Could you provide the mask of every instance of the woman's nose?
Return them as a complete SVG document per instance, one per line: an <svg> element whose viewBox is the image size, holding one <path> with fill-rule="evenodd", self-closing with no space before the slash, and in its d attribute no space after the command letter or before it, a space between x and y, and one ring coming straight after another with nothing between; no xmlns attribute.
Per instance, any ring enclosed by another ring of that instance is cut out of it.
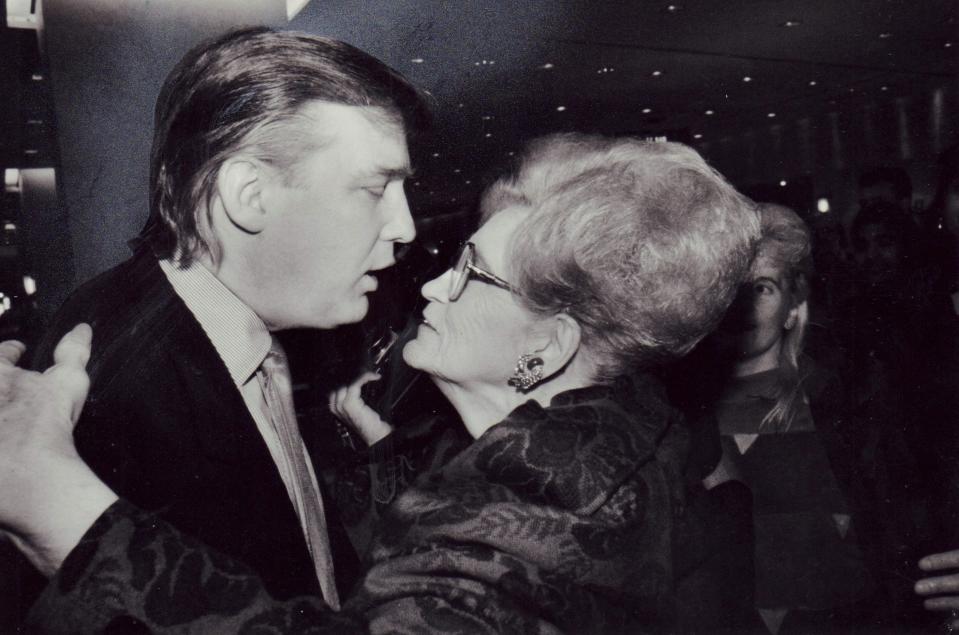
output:
<svg viewBox="0 0 959 635"><path fill-rule="evenodd" d="M445 303L448 302L450 278L452 274L452 269L447 269L444 273L428 281L422 286L421 291L422 296L427 300Z"/></svg>

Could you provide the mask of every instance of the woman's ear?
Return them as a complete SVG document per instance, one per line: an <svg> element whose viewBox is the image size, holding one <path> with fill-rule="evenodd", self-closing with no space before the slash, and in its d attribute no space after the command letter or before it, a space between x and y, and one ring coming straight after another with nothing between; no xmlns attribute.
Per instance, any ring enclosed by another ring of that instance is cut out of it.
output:
<svg viewBox="0 0 959 635"><path fill-rule="evenodd" d="M792 330L797 324L801 316L805 318L808 314L808 305L806 301L802 301L802 302L794 306L789 312L783 325L784 330Z"/></svg>
<svg viewBox="0 0 959 635"><path fill-rule="evenodd" d="M560 313L545 320L536 327L533 354L542 359L544 363L543 376L547 378L561 371L573 359L580 347L582 333L579 323L566 313Z"/></svg>
<svg viewBox="0 0 959 635"><path fill-rule="evenodd" d="M232 224L247 233L256 234L263 230L266 224L267 216L263 201L263 192L268 177L262 164L256 160L244 157L233 157L224 162L217 175L217 192L226 215Z"/></svg>

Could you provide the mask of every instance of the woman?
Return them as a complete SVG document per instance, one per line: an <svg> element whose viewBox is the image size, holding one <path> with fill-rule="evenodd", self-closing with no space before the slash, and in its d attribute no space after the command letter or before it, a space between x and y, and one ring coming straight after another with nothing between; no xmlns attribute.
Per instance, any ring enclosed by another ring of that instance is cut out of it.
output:
<svg viewBox="0 0 959 635"><path fill-rule="evenodd" d="M426 474L387 511L369 557L369 570L343 613L332 617L316 599L274 604L240 566L220 560L166 526L118 502L96 523L80 550L75 550L33 614L37 624L47 628L85 630L130 617L155 628L170 624L217 631L236 630L266 622L282 630L314 627L325 620L368 622L370 631L493 632L636 632L662 627L670 622L674 520L679 513L684 436L650 369L689 350L716 325L747 271L759 225L751 205L690 149L681 145L569 134L534 141L514 173L497 181L482 198L482 224L448 271L422 288L429 301L416 337L403 351L408 363L427 372L456 409L475 442L436 473ZM109 583L120 595L101 605L93 602ZM110 570L106 581L95 572Z"/></svg>
<svg viewBox="0 0 959 635"><path fill-rule="evenodd" d="M770 631L811 628L813 632L827 631L841 619L840 615L872 593L872 583L851 525L852 511L840 483L851 477L850 464L837 437L842 419L841 395L836 378L801 356L808 316L807 297L812 271L810 233L804 222L788 208L769 204L759 206L762 237L747 285L717 333L714 342L731 363L731 377L725 380L714 410L723 444L723 457L717 470L705 480L708 487L730 479L742 480L752 489L755 545L755 604L759 617Z"/></svg>

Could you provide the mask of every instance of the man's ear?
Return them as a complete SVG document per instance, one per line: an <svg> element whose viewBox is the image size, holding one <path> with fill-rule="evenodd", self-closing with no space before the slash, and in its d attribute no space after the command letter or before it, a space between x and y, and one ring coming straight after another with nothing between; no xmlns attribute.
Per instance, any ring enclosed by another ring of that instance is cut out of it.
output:
<svg viewBox="0 0 959 635"><path fill-rule="evenodd" d="M575 356L580 346L581 340L581 328L577 321L564 312L541 321L535 327L531 339L531 353L544 360L543 375L547 378L561 371Z"/></svg>
<svg viewBox="0 0 959 635"><path fill-rule="evenodd" d="M266 211L263 204L263 191L268 177L262 164L256 160L244 157L233 157L225 161L220 168L217 177L217 192L222 203L224 211L232 224L247 233L256 234L264 229L267 219Z"/></svg>

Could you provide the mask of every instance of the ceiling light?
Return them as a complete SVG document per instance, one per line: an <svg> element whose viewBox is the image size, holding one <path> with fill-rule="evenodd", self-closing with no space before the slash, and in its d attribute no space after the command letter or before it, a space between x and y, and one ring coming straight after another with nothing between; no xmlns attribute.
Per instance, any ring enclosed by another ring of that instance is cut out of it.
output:
<svg viewBox="0 0 959 635"><path fill-rule="evenodd" d="M7 232L11 232L16 231L16 227L15 223L8 221L9 222L5 222L3 226L3 230Z"/></svg>
<svg viewBox="0 0 959 635"><path fill-rule="evenodd" d="M556 108L557 112L563 112L566 110L566 106L557 106Z"/></svg>
<svg viewBox="0 0 959 635"><path fill-rule="evenodd" d="M682 8L678 5L674 4L671 4L666 6L666 10L669 12L674 13L680 10Z"/></svg>
<svg viewBox="0 0 959 635"><path fill-rule="evenodd" d="M707 109L704 114L708 116L712 116L714 113L714 111L710 109Z"/></svg>
<svg viewBox="0 0 959 635"><path fill-rule="evenodd" d="M882 39L887 39L892 37L892 33L888 32L884 32L879 34L879 38Z"/></svg>
<svg viewBox="0 0 959 635"><path fill-rule="evenodd" d="M33 156L38 154L38 150L34 149L26 149L25 151L24 149L24 154Z"/></svg>
<svg viewBox="0 0 959 635"><path fill-rule="evenodd" d="M458 168L457 168L453 170L454 175L455 174L458 174L462 171Z"/></svg>
<svg viewBox="0 0 959 635"><path fill-rule="evenodd" d="M471 180L465 180L464 184L469 185L471 184Z"/></svg>
<svg viewBox="0 0 959 635"><path fill-rule="evenodd" d="M486 133L484 136L487 138L491 138L492 136L492 134L490 133Z"/></svg>
<svg viewBox="0 0 959 635"><path fill-rule="evenodd" d="M830 211L830 207L829 200L825 197L817 199L817 208L820 213L826 213Z"/></svg>
<svg viewBox="0 0 959 635"><path fill-rule="evenodd" d="M36 283L33 277L29 275L23 275L23 282L24 290L27 295L31 295L35 294L36 290Z"/></svg>
<svg viewBox="0 0 959 635"><path fill-rule="evenodd" d="M697 133L693 135L694 140L695 139L700 139L704 136L700 133Z"/></svg>
<svg viewBox="0 0 959 635"><path fill-rule="evenodd" d="M539 68L546 70L550 70L554 68L554 64L552 63L545 63Z"/></svg>
<svg viewBox="0 0 959 635"><path fill-rule="evenodd" d="M658 77L662 75L662 71L656 70L655 70L650 74L654 77Z"/></svg>
<svg viewBox="0 0 959 635"><path fill-rule="evenodd" d="M944 43L944 47L947 48L951 48L953 45L954 44L950 41L948 41Z"/></svg>
<svg viewBox="0 0 959 635"><path fill-rule="evenodd" d="M651 108L650 108L646 107L648 108L643 108L642 111L643 114L648 114L652 112Z"/></svg>
<svg viewBox="0 0 959 635"><path fill-rule="evenodd" d="M35 73L31 75L31 79L34 81L42 81L43 79L43 75L41 74Z"/></svg>
<svg viewBox="0 0 959 635"><path fill-rule="evenodd" d="M785 180L781 180L780 179L779 184L782 187L786 187L787 183L787 181Z"/></svg>
<svg viewBox="0 0 959 635"><path fill-rule="evenodd" d="M43 123L44 122L40 119L28 119L26 122L27 125L42 125Z"/></svg>
<svg viewBox="0 0 959 635"><path fill-rule="evenodd" d="M743 82L747 83L752 81L752 78L749 76L744 76L742 80Z"/></svg>
<svg viewBox="0 0 959 635"><path fill-rule="evenodd" d="M436 152L435 151L432 155L433 158L438 158L440 157L440 153Z"/></svg>
<svg viewBox="0 0 959 635"><path fill-rule="evenodd" d="M514 156L515 152L513 151L509 151L508 154L508 156Z"/></svg>
<svg viewBox="0 0 959 635"><path fill-rule="evenodd" d="M798 20L787 20L780 25L781 27L790 28L799 26L803 23Z"/></svg>
<svg viewBox="0 0 959 635"><path fill-rule="evenodd" d="M424 59L422 58L413 58L412 60L411 58L411 63L418 64L422 64L424 61Z"/></svg>
<svg viewBox="0 0 959 635"><path fill-rule="evenodd" d="M487 115L483 115L485 116L482 116L482 120L487 121L492 119L492 116Z"/></svg>
<svg viewBox="0 0 959 635"><path fill-rule="evenodd" d="M885 85L884 85L880 87L881 92L882 91L888 91L889 89L889 87Z"/></svg>
<svg viewBox="0 0 959 635"><path fill-rule="evenodd" d="M815 86L817 85L817 81L815 80L810 80L809 82L809 86Z"/></svg>
<svg viewBox="0 0 959 635"><path fill-rule="evenodd" d="M767 117L772 118L776 117L776 113L772 112L771 112L767 114Z"/></svg>

